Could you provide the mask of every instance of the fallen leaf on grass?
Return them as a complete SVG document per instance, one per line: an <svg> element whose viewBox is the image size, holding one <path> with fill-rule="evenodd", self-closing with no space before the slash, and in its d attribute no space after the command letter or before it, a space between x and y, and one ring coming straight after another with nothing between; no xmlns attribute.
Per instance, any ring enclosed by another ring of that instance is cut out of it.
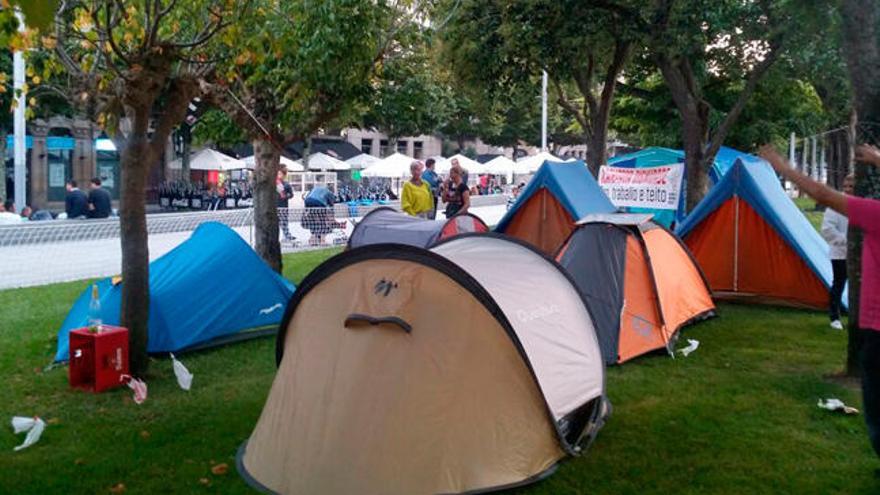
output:
<svg viewBox="0 0 880 495"><path fill-rule="evenodd" d="M215 475L225 475L228 471L228 466L226 463L222 463L216 465L211 468L211 472Z"/></svg>
<svg viewBox="0 0 880 495"><path fill-rule="evenodd" d="M200 478L199 481L202 484L208 486L206 485L210 485L210 480L207 478Z"/></svg>
<svg viewBox="0 0 880 495"><path fill-rule="evenodd" d="M147 431L146 430L142 430L140 433L141 438L145 439L145 440L150 438L151 434Z"/></svg>
<svg viewBox="0 0 880 495"><path fill-rule="evenodd" d="M77 465L83 465L85 464L85 460L81 458L78 458L74 460L74 464Z"/></svg>
<svg viewBox="0 0 880 495"><path fill-rule="evenodd" d="M58 418L51 418L46 421L48 425L49 424L56 424L60 423L60 419Z"/></svg>
<svg viewBox="0 0 880 495"><path fill-rule="evenodd" d="M126 487L123 483L119 483L110 488L110 492L116 494L120 494L125 492L126 491Z"/></svg>

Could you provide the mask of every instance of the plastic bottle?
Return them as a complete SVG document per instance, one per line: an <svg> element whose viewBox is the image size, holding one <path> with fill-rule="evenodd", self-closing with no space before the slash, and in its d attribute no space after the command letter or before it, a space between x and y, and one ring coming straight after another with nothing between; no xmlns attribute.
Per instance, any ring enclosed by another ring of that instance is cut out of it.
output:
<svg viewBox="0 0 880 495"><path fill-rule="evenodd" d="M90 303L89 302L88 321L88 326L91 332L100 333L102 328L101 309L97 284L93 284Z"/></svg>

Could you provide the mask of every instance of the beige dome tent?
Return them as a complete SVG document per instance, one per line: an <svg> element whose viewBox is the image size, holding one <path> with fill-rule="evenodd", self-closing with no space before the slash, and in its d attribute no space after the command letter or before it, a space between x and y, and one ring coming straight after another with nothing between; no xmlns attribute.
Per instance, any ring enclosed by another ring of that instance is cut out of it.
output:
<svg viewBox="0 0 880 495"><path fill-rule="evenodd" d="M305 278L290 302L279 332L277 350L278 371L257 426L238 454L238 470L251 485L263 491L292 494L391 494L458 493L507 488L543 479L565 455L581 453L599 431L608 409L604 396L604 366L591 319L577 290L560 266L527 245L492 234L464 235L442 242L429 251L405 245L375 244L347 251L323 263Z"/></svg>

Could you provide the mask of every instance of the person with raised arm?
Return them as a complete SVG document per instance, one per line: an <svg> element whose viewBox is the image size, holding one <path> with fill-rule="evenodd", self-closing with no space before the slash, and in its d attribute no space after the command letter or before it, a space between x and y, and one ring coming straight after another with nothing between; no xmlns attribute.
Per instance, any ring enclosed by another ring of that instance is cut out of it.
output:
<svg viewBox="0 0 880 495"><path fill-rule="evenodd" d="M814 180L797 170L772 146L766 145L760 149L760 154L782 177L798 186L798 188L819 203L828 207L848 218L849 226L862 229L864 235L863 239L861 268L862 278L859 300L859 312L858 327L864 336L860 359L862 374L863 406L870 441L876 453L880 456L880 201L844 194ZM880 168L880 149L869 145L857 146L855 157L858 163L873 165ZM880 468L874 474L880 478Z"/></svg>

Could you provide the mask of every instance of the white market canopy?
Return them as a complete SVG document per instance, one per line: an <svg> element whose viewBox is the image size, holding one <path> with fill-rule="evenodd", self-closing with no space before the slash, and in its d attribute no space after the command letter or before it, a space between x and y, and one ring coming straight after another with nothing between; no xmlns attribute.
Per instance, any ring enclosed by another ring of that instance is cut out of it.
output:
<svg viewBox="0 0 880 495"><path fill-rule="evenodd" d="M461 167L465 169L468 173L477 175L486 173L486 166L461 154L457 154L436 164L435 171L440 174L448 174L452 166L452 160L457 159Z"/></svg>
<svg viewBox="0 0 880 495"><path fill-rule="evenodd" d="M331 171L329 170L338 171L351 170L351 165L343 161L321 152L316 152L308 157L308 169L312 170Z"/></svg>
<svg viewBox="0 0 880 495"><path fill-rule="evenodd" d="M280 160L281 165L286 167L289 172L300 172L304 171L304 167L300 162L292 160L281 155ZM255 168L255 157L256 156L252 155L241 159L247 166L248 169L252 169Z"/></svg>
<svg viewBox="0 0 880 495"><path fill-rule="evenodd" d="M532 173L536 172L545 161L562 162L566 161L553 155L545 151L543 151L531 156L525 157L516 162L517 167L516 168L515 173L519 174Z"/></svg>
<svg viewBox="0 0 880 495"><path fill-rule="evenodd" d="M516 163L512 160L503 155L497 157L484 164L487 173L493 175L503 175L514 174L516 167Z"/></svg>
<svg viewBox="0 0 880 495"><path fill-rule="evenodd" d="M379 158L369 154L363 153L344 161L351 166L352 169L363 169L368 167L380 161Z"/></svg>
<svg viewBox="0 0 880 495"><path fill-rule="evenodd" d="M361 172L362 177L382 177L387 178L410 177L410 166L414 159L401 153L395 153L368 167Z"/></svg>
<svg viewBox="0 0 880 495"><path fill-rule="evenodd" d="M190 170L219 171L238 170L251 168L243 161L224 154L212 149L206 148L191 156L190 161ZM171 168L182 169L182 159L177 159L170 163Z"/></svg>

